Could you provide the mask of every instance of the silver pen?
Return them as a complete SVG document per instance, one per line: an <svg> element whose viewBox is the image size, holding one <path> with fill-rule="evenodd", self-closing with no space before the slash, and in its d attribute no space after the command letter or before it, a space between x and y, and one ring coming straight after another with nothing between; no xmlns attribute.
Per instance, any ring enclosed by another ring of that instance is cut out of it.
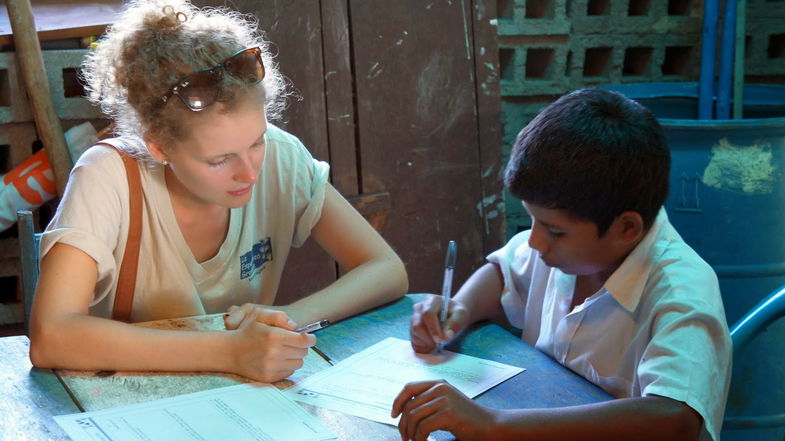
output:
<svg viewBox="0 0 785 441"><path fill-rule="evenodd" d="M442 305L440 315L440 322L442 329L447 319L451 294L452 281L457 255L457 243L453 240L449 240L445 264L444 279L442 289ZM439 353L443 348L444 342L440 342L438 346Z"/></svg>
<svg viewBox="0 0 785 441"><path fill-rule="evenodd" d="M330 325L330 321L325 319L320 321L314 322L296 329L295 332L300 333L311 333L317 331L326 327Z"/></svg>

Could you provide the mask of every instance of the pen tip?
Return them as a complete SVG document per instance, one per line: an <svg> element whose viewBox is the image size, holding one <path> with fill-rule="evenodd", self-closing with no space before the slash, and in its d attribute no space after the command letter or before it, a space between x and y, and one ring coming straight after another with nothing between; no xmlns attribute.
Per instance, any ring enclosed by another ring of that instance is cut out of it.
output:
<svg viewBox="0 0 785 441"><path fill-rule="evenodd" d="M454 268L456 260L457 254L457 245L454 240L450 240L448 244L448 248L447 253L446 262L445 266L448 268Z"/></svg>

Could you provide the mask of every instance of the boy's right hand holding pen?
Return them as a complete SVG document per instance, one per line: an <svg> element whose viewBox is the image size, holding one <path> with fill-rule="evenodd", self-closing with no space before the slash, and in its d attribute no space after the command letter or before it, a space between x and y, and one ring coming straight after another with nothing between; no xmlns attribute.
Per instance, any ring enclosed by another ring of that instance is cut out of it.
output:
<svg viewBox="0 0 785 441"><path fill-rule="evenodd" d="M454 337L458 331L464 328L467 324L468 315L465 308L458 302L451 299L452 274L455 266L457 251L457 246L454 241L450 241L448 246L442 292L441 296L431 295L424 301L415 305L411 320L410 335L411 343L415 351L419 353L427 353L442 349L443 344Z"/></svg>
<svg viewBox="0 0 785 441"><path fill-rule="evenodd" d="M419 353L431 353L438 349L439 343L447 342L468 325L469 313L461 302L450 299L447 319L442 326L439 319L442 306L442 297L437 295L429 295L424 301L414 305L410 323L410 338L413 349Z"/></svg>

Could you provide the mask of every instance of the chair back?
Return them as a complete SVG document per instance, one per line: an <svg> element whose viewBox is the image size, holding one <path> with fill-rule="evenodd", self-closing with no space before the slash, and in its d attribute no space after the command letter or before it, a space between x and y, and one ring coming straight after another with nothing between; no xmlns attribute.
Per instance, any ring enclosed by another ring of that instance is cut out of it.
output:
<svg viewBox="0 0 785 441"><path fill-rule="evenodd" d="M38 278L39 268L39 251L40 233L36 233L32 212L28 210L17 210L18 231L21 263L21 273L23 292L23 308L25 333L29 335L30 318L34 296Z"/></svg>
<svg viewBox="0 0 785 441"><path fill-rule="evenodd" d="M731 336L733 343L733 354L734 362L740 360L743 355L743 351L753 339L763 332L774 322L785 315L785 284L771 293L740 319L731 329ZM726 415L723 422L723 430L730 429L734 431L744 429L768 429L785 427L785 409L780 409L780 412L766 415ZM733 381L739 381L743 383L735 386L744 388L743 378L733 377L731 388L734 388ZM763 371L770 371L772 367L762 366ZM736 440L735 433L728 437ZM776 439L781 439L780 435L775 435ZM754 439L759 439L756 434ZM778 388L773 387L772 391Z"/></svg>

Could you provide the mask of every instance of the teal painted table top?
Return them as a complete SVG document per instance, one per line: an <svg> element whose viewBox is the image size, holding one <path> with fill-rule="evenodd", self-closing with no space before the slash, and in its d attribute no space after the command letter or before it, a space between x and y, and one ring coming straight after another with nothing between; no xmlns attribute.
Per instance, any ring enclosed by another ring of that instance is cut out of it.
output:
<svg viewBox="0 0 785 441"><path fill-rule="evenodd" d="M452 351L511 365L525 368L526 370L480 395L475 400L487 406L498 408L550 408L606 401L613 398L601 389L526 343L503 328L493 323L481 323L459 335L445 348ZM409 320L413 305L424 298L424 294L410 294L400 300L383 307L335 324L317 333L317 347L335 363L359 351L388 337L409 339Z"/></svg>
<svg viewBox="0 0 785 441"><path fill-rule="evenodd" d="M70 439L51 416L80 412L53 371L49 369L41 369L33 368L29 360L29 341L26 336L0 337L0 441L21 441L66 440Z"/></svg>
<svg viewBox="0 0 785 441"><path fill-rule="evenodd" d="M53 371L32 368L28 359L29 343L26 336L0 338L0 440L69 440L51 416L79 412L80 408L94 410L174 395L181 393L235 384L245 379L226 374L143 372L102 373L81 371ZM525 368L524 372L478 396L476 400L487 406L502 408L556 407L596 402L611 399L609 395L495 324L485 323L474 327L458 336L446 349ZM390 336L408 340L408 326L412 305L424 295L412 294L388 305L332 325L318 332L317 353L337 362ZM326 409L302 405L338 435L338 440L400 440L397 428ZM182 329L218 329L222 324L220 314L207 316L154 322L145 326ZM294 375L302 375L330 367L320 356L313 354L305 368ZM429 438L436 441L454 439L448 432L436 432Z"/></svg>

